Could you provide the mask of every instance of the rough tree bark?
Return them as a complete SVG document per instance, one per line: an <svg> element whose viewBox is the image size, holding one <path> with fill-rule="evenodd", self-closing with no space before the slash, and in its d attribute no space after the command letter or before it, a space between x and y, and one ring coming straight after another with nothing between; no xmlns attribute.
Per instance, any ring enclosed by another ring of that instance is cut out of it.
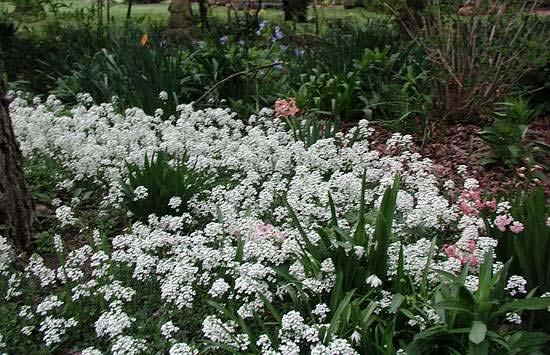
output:
<svg viewBox="0 0 550 355"><path fill-rule="evenodd" d="M191 31L193 27L193 17L191 7L191 0L172 0L169 7L170 15L168 21L168 28L166 32L168 38L175 43L180 43L189 39Z"/></svg>
<svg viewBox="0 0 550 355"><path fill-rule="evenodd" d="M29 252L31 248L33 204L30 192L25 182L24 174L22 164L23 157L15 138L8 108L9 101L5 96L5 91L3 77L2 49L0 47L0 233L11 241L16 250Z"/></svg>

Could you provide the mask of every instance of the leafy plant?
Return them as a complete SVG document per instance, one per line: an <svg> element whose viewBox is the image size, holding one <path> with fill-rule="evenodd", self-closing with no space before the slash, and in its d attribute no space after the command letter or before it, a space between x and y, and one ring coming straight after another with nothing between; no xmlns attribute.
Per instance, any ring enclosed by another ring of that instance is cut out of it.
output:
<svg viewBox="0 0 550 355"><path fill-rule="evenodd" d="M159 39L153 36L144 38L139 32L132 31L127 34L111 38L110 48L104 48L83 60L75 64L71 74L58 79L56 89L52 92L63 99L74 99L79 92L88 92L98 102L110 102L116 96L119 107L139 107L149 114L153 114L157 108L161 108L169 115L175 113L177 104L181 102L189 102L199 91L195 84L194 72L190 68L194 63L192 54L180 48L172 48L164 46ZM158 96L163 91L169 93L164 99Z"/></svg>
<svg viewBox="0 0 550 355"><path fill-rule="evenodd" d="M355 62L361 58L366 49L384 48L388 47L395 48L399 46L398 35L396 28L392 26L390 17L374 17L358 21L349 21L333 25L330 29L320 37L314 37L308 36L303 39L305 50L303 57L294 64L297 72L293 72L294 76L315 70L332 75L343 75L353 69Z"/></svg>
<svg viewBox="0 0 550 355"><path fill-rule="evenodd" d="M528 129L528 125L536 113L529 108L527 102L521 100L505 102L501 104L501 110L494 113L494 123L477 134L479 137L491 147L491 155L484 159L483 163L490 163L501 162L510 168L514 168L520 164L526 162L530 165L534 164L534 156L533 152L538 149L550 149L544 143L535 141L526 142L525 137Z"/></svg>
<svg viewBox="0 0 550 355"><path fill-rule="evenodd" d="M128 176L128 182L121 181L122 188L127 208L138 220L146 220L149 215L153 213L160 216L189 211L187 204L192 197L208 188L210 180L206 174L195 170L189 164L187 155L176 160L165 152L161 151L153 155L150 159L146 156L142 167L136 164L127 164ZM135 195L137 187L145 187L147 196L144 198ZM170 201L174 197L182 199L180 205L175 207L169 205Z"/></svg>
<svg viewBox="0 0 550 355"><path fill-rule="evenodd" d="M304 117L295 116L284 119L293 133L295 140L304 142L307 147L312 145L321 139L334 138L336 133L340 132L340 123L337 121L328 119L324 120L318 118L314 115L311 114Z"/></svg>
<svg viewBox="0 0 550 355"><path fill-rule="evenodd" d="M359 88L360 83L355 72L349 72L344 74L332 75L325 73L315 71L310 75L302 75L303 83L297 91L295 95L298 106L313 111L332 117L337 120L344 121L348 121L353 118L356 113L361 111L357 108L360 107L358 97Z"/></svg>
<svg viewBox="0 0 550 355"><path fill-rule="evenodd" d="M334 311L329 328L323 335L327 342L334 335L349 337L354 330L359 329L365 339L369 339L368 331L375 322L376 318L373 313L376 305L369 296L373 290L381 284L388 282L387 271L388 246L392 237L392 224L395 211L397 193L399 188L400 178L396 177L392 186L388 187L384 194L375 222L375 230L371 238L366 232L367 212L365 201L366 182L363 174L361 195L357 222L354 231L348 231L339 227L334 204L329 194L329 204L332 214L330 226L317 230L320 239L318 244L314 244L309 238L305 232L291 207L287 204L290 215L303 240L301 261L307 277L321 277L321 263L328 258L332 261L335 271L335 281L327 303ZM301 286L300 282L285 272L278 270L291 284L296 286L299 295L305 296L308 292L306 288ZM301 308L305 299L299 297L294 300L294 307Z"/></svg>
<svg viewBox="0 0 550 355"><path fill-rule="evenodd" d="M507 227L504 232L499 230L492 221L496 218L494 213L484 216L485 225L490 234L498 239L498 245L496 249L496 255L500 261L512 259L510 267L511 272L525 276L530 291L536 289L536 294L542 294L550 291L550 254L550 228L547 224L547 219L550 213L549 208L545 200L545 194L541 188L524 194L518 194L512 203L510 213L514 220L522 222L523 228L522 232L514 233Z"/></svg>
<svg viewBox="0 0 550 355"><path fill-rule="evenodd" d="M283 45L268 39L265 46L263 37L251 39L245 36L240 39L236 36L223 35L217 38L208 38L201 46L194 58L197 73L195 77L199 87L209 93L208 98L211 104L225 104L226 99L231 108L244 116L257 112L263 107L271 106L279 96L288 91L286 70L283 63L287 56L285 52L290 51Z"/></svg>
<svg viewBox="0 0 550 355"><path fill-rule="evenodd" d="M512 328L505 331L502 327L502 322L508 313L519 313L529 310L542 310L550 306L550 298L542 298L532 297L532 292L524 299L512 300L506 296L505 290L509 268L511 261L507 262L498 272L493 273L493 256L491 251L486 257L480 268L478 289L474 291L467 288L468 267L464 268L460 276L441 271L442 281L434 296L433 306L439 316L440 324L431 327L415 335L413 340L406 348L407 354L437 354L441 353L458 354L491 354L501 351L508 351L512 353L530 353L543 350L550 337L545 333L522 331Z"/></svg>
<svg viewBox="0 0 550 355"><path fill-rule="evenodd" d="M363 111L374 118L383 122L387 125L398 130L416 132L420 131L425 127L417 127L416 118L424 120L432 104L429 92L431 88L428 84L428 74L425 69L424 65L418 57L418 48L410 44L408 48L404 48L400 51L396 51L388 45L382 49L366 49L362 57L356 62L355 67L360 81L361 93L360 99L363 103Z"/></svg>

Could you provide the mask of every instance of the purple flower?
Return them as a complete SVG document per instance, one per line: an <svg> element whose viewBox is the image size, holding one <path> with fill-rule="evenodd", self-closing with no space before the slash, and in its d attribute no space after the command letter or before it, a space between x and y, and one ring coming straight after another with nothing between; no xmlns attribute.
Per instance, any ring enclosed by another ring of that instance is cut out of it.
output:
<svg viewBox="0 0 550 355"><path fill-rule="evenodd" d="M297 48L294 50L294 54L298 57L302 57L304 56L305 50Z"/></svg>
<svg viewBox="0 0 550 355"><path fill-rule="evenodd" d="M275 69L280 70L282 69L282 64L283 62L281 60L277 59L275 59L274 66Z"/></svg>
<svg viewBox="0 0 550 355"><path fill-rule="evenodd" d="M281 52L285 52L288 48L288 46L281 44L280 46L280 50Z"/></svg>
<svg viewBox="0 0 550 355"><path fill-rule="evenodd" d="M221 45L224 46L227 44L229 39L227 35L222 36L219 40Z"/></svg>
<svg viewBox="0 0 550 355"><path fill-rule="evenodd" d="M277 40L281 40L284 36L284 35L280 29L280 27L279 26L275 26L274 31L273 38L272 36L272 41L273 43L277 41Z"/></svg>
<svg viewBox="0 0 550 355"><path fill-rule="evenodd" d="M264 30L267 25L267 21L263 20L259 23L259 27L257 31L256 30L256 35L260 36L263 30Z"/></svg>

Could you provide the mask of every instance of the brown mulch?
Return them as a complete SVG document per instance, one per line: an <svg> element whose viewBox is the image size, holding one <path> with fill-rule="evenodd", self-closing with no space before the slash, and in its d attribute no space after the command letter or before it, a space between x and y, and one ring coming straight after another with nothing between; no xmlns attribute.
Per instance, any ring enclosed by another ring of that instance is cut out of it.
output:
<svg viewBox="0 0 550 355"><path fill-rule="evenodd" d="M545 190L545 195L550 196L550 182L529 183L526 179L519 176L517 172L498 164L481 164L481 159L486 156L490 148L480 139L476 137L476 133L481 131L482 127L472 124L456 124L446 127L445 131L434 137L422 146L422 140L415 136L416 145L411 149L432 160L434 165L434 173L442 180L452 179L457 186L462 186L463 180L457 172L457 166L465 165L470 176L476 178L480 183L481 189L487 193L493 194L508 193L522 189L531 189L541 185ZM531 123L525 140L537 140L550 145L550 116ZM372 137L373 147L386 153L385 141L391 136L392 132L379 125L375 125L376 131ZM545 156L542 162L544 166L550 166L550 156ZM548 176L548 171L542 172Z"/></svg>
<svg viewBox="0 0 550 355"><path fill-rule="evenodd" d="M536 15L543 16L550 16L550 8L546 7L547 8L538 8L534 10L534 12Z"/></svg>

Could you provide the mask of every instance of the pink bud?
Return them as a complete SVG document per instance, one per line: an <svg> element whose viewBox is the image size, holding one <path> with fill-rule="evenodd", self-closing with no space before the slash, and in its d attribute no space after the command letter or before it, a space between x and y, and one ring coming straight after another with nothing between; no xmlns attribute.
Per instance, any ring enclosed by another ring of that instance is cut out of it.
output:
<svg viewBox="0 0 550 355"><path fill-rule="evenodd" d="M475 240L471 239L467 242L467 245L470 252L474 252L477 246L477 244Z"/></svg>
<svg viewBox="0 0 550 355"><path fill-rule="evenodd" d="M493 198L491 201L486 201L485 203L486 207L487 207L494 211L496 210L496 199Z"/></svg>
<svg viewBox="0 0 550 355"><path fill-rule="evenodd" d="M261 236L264 236L273 232L274 229L272 225L270 224L261 224L256 226L256 233Z"/></svg>
<svg viewBox="0 0 550 355"><path fill-rule="evenodd" d="M515 221L514 221L510 227L510 229L513 233L517 234L522 232L524 230L524 226L521 222Z"/></svg>
<svg viewBox="0 0 550 355"><path fill-rule="evenodd" d="M510 217L506 215L499 215L501 216L497 216L494 222L497 228L502 232L503 232L506 230L506 226L507 226L511 223L513 219Z"/></svg>
<svg viewBox="0 0 550 355"><path fill-rule="evenodd" d="M458 248L454 245L449 245L445 244L444 246L444 250L447 256L451 258L457 258L459 254L459 252Z"/></svg>

